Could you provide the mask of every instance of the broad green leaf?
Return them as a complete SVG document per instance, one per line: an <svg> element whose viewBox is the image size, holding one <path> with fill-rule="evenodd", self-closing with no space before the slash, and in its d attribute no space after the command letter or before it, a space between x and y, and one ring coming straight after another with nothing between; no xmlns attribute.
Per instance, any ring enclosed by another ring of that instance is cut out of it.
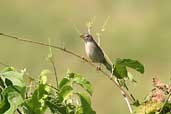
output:
<svg viewBox="0 0 171 114"><path fill-rule="evenodd" d="M44 114L44 113L46 109L47 108L45 104L45 100L48 96L49 91L49 87L45 85L43 85L41 84L34 92L31 98L27 100L24 104L24 110L26 114L30 114L32 112L35 114Z"/></svg>
<svg viewBox="0 0 171 114"><path fill-rule="evenodd" d="M68 73L67 76L71 81L74 81L72 82L78 84L82 87L91 95L92 95L93 90L92 86L89 81L88 81L82 76L78 74L74 73Z"/></svg>
<svg viewBox="0 0 171 114"><path fill-rule="evenodd" d="M40 83L42 84L46 84L47 82L47 74L51 73L50 72L49 70L43 70L40 75Z"/></svg>
<svg viewBox="0 0 171 114"><path fill-rule="evenodd" d="M136 60L126 59L122 59L118 58L118 60L117 58L115 64L118 64L126 66L132 68L141 73L144 73L144 67L140 62Z"/></svg>
<svg viewBox="0 0 171 114"><path fill-rule="evenodd" d="M4 87L5 89L5 84L1 77L1 74L0 77L0 93Z"/></svg>
<svg viewBox="0 0 171 114"><path fill-rule="evenodd" d="M63 86L65 87L61 88L59 95L63 98L63 102L64 101L69 98L70 94L71 96L73 92L73 88L70 86Z"/></svg>
<svg viewBox="0 0 171 114"><path fill-rule="evenodd" d="M46 85L47 80L46 73L48 72L44 71L46 72L42 72L40 76L40 82L38 87L34 92L31 98L26 101L23 105L24 105L24 112L27 114L33 113L34 114L44 114L45 111L47 107L45 104L45 100L46 100L49 94L50 90L49 86Z"/></svg>
<svg viewBox="0 0 171 114"><path fill-rule="evenodd" d="M5 67L2 71L1 69L1 73L11 71L15 71L15 68L13 67Z"/></svg>
<svg viewBox="0 0 171 114"><path fill-rule="evenodd" d="M3 114L13 114L18 107L19 106L24 102L24 100L22 96L19 92L16 91L15 87L7 87L4 91L5 96L6 96L8 101L10 105L10 108Z"/></svg>
<svg viewBox="0 0 171 114"><path fill-rule="evenodd" d="M6 96L3 92L0 94L0 114L2 114L7 111L10 107L10 105Z"/></svg>
<svg viewBox="0 0 171 114"><path fill-rule="evenodd" d="M114 68L114 72L117 78L122 79L125 77L127 77L127 70L125 66L124 65L116 64Z"/></svg>
<svg viewBox="0 0 171 114"><path fill-rule="evenodd" d="M24 72L20 72L16 71L13 67L8 67L4 69L0 72L1 80L1 87L3 87L4 88L1 93L2 102L1 100L0 103L0 113L2 113L6 110L7 111L3 114L13 114L20 104L21 105L24 101L23 98L24 100L25 90L26 86L23 78Z"/></svg>
<svg viewBox="0 0 171 114"><path fill-rule="evenodd" d="M92 110L94 109L91 108L91 103L90 96L86 95L88 94L82 93L75 93L79 96L81 104L80 109L77 113L78 114L96 114L96 112Z"/></svg>
<svg viewBox="0 0 171 114"><path fill-rule="evenodd" d="M65 105L64 104L60 99L59 97L49 96L46 100L46 104L49 108L53 114L68 114L67 111L67 106Z"/></svg>
<svg viewBox="0 0 171 114"><path fill-rule="evenodd" d="M133 104L132 105L137 107L141 105L140 104L139 100L135 100Z"/></svg>
<svg viewBox="0 0 171 114"><path fill-rule="evenodd" d="M22 73L15 71L9 71L1 73L1 77L4 82L5 82L5 79L7 79L11 81L13 85L15 85L21 87L25 87L25 83L23 77L24 73Z"/></svg>
<svg viewBox="0 0 171 114"><path fill-rule="evenodd" d="M60 98L56 96L54 98L53 94L52 96L49 96L46 101L46 103L49 108L53 114L76 114L76 108L77 110L76 106L72 105L74 104L69 103L68 104L66 100L66 102L62 102Z"/></svg>
<svg viewBox="0 0 171 114"><path fill-rule="evenodd" d="M72 85L72 81L67 78L64 77L61 81L60 80L59 87L60 89L65 86L71 86Z"/></svg>
<svg viewBox="0 0 171 114"><path fill-rule="evenodd" d="M15 70L13 70L15 69L10 67L8 68L7 68L0 73L2 81L4 82L4 85L9 86L15 87L16 91L19 92L24 98L26 87L25 82L23 77L24 73L25 72L19 72Z"/></svg>

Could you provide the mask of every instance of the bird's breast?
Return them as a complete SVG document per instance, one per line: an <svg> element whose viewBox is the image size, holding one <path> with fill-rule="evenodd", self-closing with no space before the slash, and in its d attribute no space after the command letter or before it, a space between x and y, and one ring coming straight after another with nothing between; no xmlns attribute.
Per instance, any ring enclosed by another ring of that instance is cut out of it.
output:
<svg viewBox="0 0 171 114"><path fill-rule="evenodd" d="M85 50L88 57L94 62L99 62L103 61L104 57L102 52L101 54L101 52L96 45L96 44L93 43L95 42L86 42L85 45Z"/></svg>
<svg viewBox="0 0 171 114"><path fill-rule="evenodd" d="M86 42L85 45L85 49L87 56L91 58L91 56L93 56L95 52L95 48L96 48L94 43L92 42Z"/></svg>

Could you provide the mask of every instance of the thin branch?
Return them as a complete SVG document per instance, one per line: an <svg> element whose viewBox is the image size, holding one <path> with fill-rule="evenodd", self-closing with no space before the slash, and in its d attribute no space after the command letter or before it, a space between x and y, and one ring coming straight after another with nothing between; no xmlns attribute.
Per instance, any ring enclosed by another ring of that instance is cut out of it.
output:
<svg viewBox="0 0 171 114"><path fill-rule="evenodd" d="M132 114L133 112L131 105L129 101L125 95L125 92L124 94L121 90L121 92L124 97L125 102L126 102L130 113Z"/></svg>
<svg viewBox="0 0 171 114"><path fill-rule="evenodd" d="M126 103L128 107L130 113L132 114L133 112L131 105L131 103L130 104L129 100L125 94L122 90L120 90L122 95L123 96ZM131 97L133 101L132 102L135 102L134 96L133 98L131 95L133 95L129 93L130 97ZM115 77L115 81L119 86L119 83L117 79ZM112 75L113 75L113 74L112 73ZM128 92L129 92L129 91L128 90Z"/></svg>
<svg viewBox="0 0 171 114"><path fill-rule="evenodd" d="M19 114L23 114L22 113L17 107L17 111Z"/></svg>
<svg viewBox="0 0 171 114"><path fill-rule="evenodd" d="M53 67L54 72L55 76L56 84L58 89L59 84L58 83L58 79L56 70L55 61L54 63L53 58L50 58L50 61Z"/></svg>
<svg viewBox="0 0 171 114"><path fill-rule="evenodd" d="M96 68L98 67L90 61L83 57L79 55L72 51L68 50L65 48L64 48L57 46L47 44L42 42L34 41L26 39L21 38L14 36L2 33L0 33L1 36L5 36L12 39L16 39L16 40L30 43L39 45L44 46L46 46L54 48L65 52L78 58L83 60L92 66ZM116 88L117 86L119 90L120 89L131 102L135 102L134 101L130 95L118 84L117 84L113 78L111 78L111 76L100 68L98 70L104 75L108 77L116 86Z"/></svg>
<svg viewBox="0 0 171 114"><path fill-rule="evenodd" d="M0 62L0 65L7 67L10 66L2 62Z"/></svg>
<svg viewBox="0 0 171 114"><path fill-rule="evenodd" d="M48 84L46 85L53 89L57 91L59 91L59 89L54 87L55 86L52 86Z"/></svg>

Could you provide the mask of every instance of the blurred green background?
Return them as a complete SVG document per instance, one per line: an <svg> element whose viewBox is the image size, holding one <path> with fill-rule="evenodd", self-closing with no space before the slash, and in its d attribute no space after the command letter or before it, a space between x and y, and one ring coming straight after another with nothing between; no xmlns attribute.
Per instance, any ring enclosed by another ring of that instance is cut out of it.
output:
<svg viewBox="0 0 171 114"><path fill-rule="evenodd" d="M79 38L79 34L75 29L76 25L81 32L86 32L86 28L85 23L93 17L96 16L96 20L93 26L93 33L99 32L107 16L110 16L109 22L106 26L106 31L102 34L101 41L101 45L110 58L113 60L118 57L136 59L143 63L145 67L145 74L141 75L137 73L134 73L138 82L137 84L128 83L136 98L143 100L144 96L149 92L152 87L151 81L153 77L158 77L165 82L170 82L171 68L171 22L171 0L90 0L0 0L0 32L1 32L29 39L48 43L48 38L50 38L53 45L63 46L85 57L83 41ZM71 71L82 74L93 83L94 89L93 99L92 103L94 108L98 114L125 114L129 113L126 105L119 91L112 83L112 82L89 65L72 56L57 50L53 50L57 69L58 76L63 77L68 69ZM27 68L27 71L34 76L38 75L42 69L52 69L51 64L46 59L49 52L49 48L16 41L0 36L0 61L14 66L18 68ZM54 77L50 75L49 80L50 83L54 83Z"/></svg>

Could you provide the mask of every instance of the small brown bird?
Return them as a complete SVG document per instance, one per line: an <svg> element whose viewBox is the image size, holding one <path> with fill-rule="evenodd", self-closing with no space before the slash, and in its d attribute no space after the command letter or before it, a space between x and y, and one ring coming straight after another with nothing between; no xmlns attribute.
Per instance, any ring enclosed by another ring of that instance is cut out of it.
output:
<svg viewBox="0 0 171 114"><path fill-rule="evenodd" d="M108 63L101 48L100 47L93 38L92 35L91 35L87 33L84 34L80 36L84 41L85 45L85 48L86 54L91 61L97 63L102 63L108 70L112 71L112 67L111 64Z"/></svg>

